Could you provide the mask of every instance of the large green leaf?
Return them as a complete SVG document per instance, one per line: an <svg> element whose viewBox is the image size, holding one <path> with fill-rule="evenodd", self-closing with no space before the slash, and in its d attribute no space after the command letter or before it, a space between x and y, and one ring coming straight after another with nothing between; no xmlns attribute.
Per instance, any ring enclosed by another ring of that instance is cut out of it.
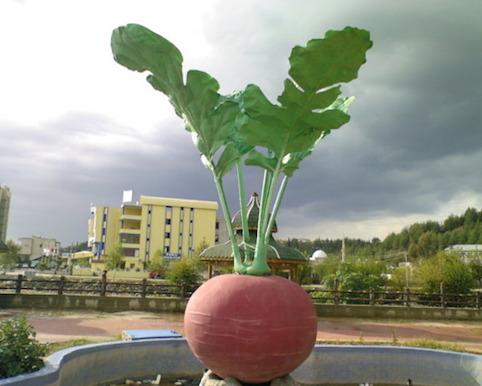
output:
<svg viewBox="0 0 482 386"><path fill-rule="evenodd" d="M314 39L309 41L305 47L298 46L293 48L290 58L289 58L291 66L289 73L293 80L305 91L310 91L314 92L337 83L348 82L356 78L360 67L366 61L365 53L372 45L369 32L358 28L347 27L340 31L328 31L325 35L325 39Z"/></svg>
<svg viewBox="0 0 482 386"><path fill-rule="evenodd" d="M155 89L167 95L177 114L184 119L187 130L191 133L193 141L200 152L204 156L203 162L213 166L216 152L227 145L229 139L236 135L234 133L237 116L239 115L239 106L236 100L220 95L218 82L207 73L195 70L188 71L185 84L183 80L182 56L179 50L168 40L144 27L136 24L129 24L113 31L111 45L115 60L129 69L141 72L149 72L147 80ZM226 173L233 163L226 160L233 160L234 154L242 154L239 146L231 146L224 157L220 157L222 174ZM238 153L233 152L234 148L239 149Z"/></svg>
<svg viewBox="0 0 482 386"><path fill-rule="evenodd" d="M281 171L291 176L304 158L311 154L316 143L331 132L349 121L347 108L353 99L341 97L340 82L347 82L355 78L361 65L366 61L365 54L372 44L367 31L348 27L341 31L329 31L324 38L309 41L306 47L294 47L290 57L291 67L289 71L291 78L285 80L283 93L278 97L279 105L271 103L258 86L252 85L247 86L241 98L241 106L247 118L240 132L244 140L248 145L265 147L273 157L267 157L258 152L251 152L246 164L259 166L268 170L273 170L273 164L278 165Z"/></svg>

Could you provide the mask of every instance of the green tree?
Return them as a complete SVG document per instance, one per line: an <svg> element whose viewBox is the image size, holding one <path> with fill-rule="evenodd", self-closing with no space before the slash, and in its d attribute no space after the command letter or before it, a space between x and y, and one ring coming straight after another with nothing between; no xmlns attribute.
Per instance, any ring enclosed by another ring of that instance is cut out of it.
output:
<svg viewBox="0 0 482 386"><path fill-rule="evenodd" d="M313 284L313 268L311 264L307 263L306 263L297 267L297 277L300 285L301 284Z"/></svg>
<svg viewBox="0 0 482 386"><path fill-rule="evenodd" d="M379 290L385 285L386 281L384 274L386 267L383 263L374 259L366 259L364 260L358 260L351 262L342 263L335 274L330 276L327 281L329 287L334 288L336 283L338 285L338 289L344 291L367 291L371 289L375 290Z"/></svg>
<svg viewBox="0 0 482 386"><path fill-rule="evenodd" d="M21 256L20 255L20 251L21 247L12 240L8 240L6 244L7 248L8 248L6 252L0 254L0 265L4 268L13 268L18 264L22 262Z"/></svg>
<svg viewBox="0 0 482 386"><path fill-rule="evenodd" d="M429 231L422 234L419 239L417 243L417 255L420 257L426 257L434 255L438 249L438 239L436 233L432 231Z"/></svg>
<svg viewBox="0 0 482 386"><path fill-rule="evenodd" d="M327 257L318 263L313 266L313 273L318 277L319 281L323 283L329 278L334 275L335 275L338 270L340 265L341 265L341 261L339 257L332 255L328 255Z"/></svg>
<svg viewBox="0 0 482 386"><path fill-rule="evenodd" d="M199 263L198 263L197 259L187 257L183 257L180 261L174 261L170 263L167 273L167 279L176 284L182 287L186 290L191 290L198 284L201 279Z"/></svg>
<svg viewBox="0 0 482 386"><path fill-rule="evenodd" d="M474 284L474 279L473 274L469 266L464 263L458 255L439 251L436 255L421 262L416 271L418 281L422 288L426 292L435 293L439 292L442 282L445 293L468 293Z"/></svg>
<svg viewBox="0 0 482 386"><path fill-rule="evenodd" d="M479 287L482 286L482 258L478 258L474 259L470 262L469 266L472 272L472 276L473 276L477 286Z"/></svg>
<svg viewBox="0 0 482 386"><path fill-rule="evenodd" d="M164 277L165 274L168 268L168 264L164 258L162 249L158 249L148 263L147 268L151 273L155 273L156 277Z"/></svg>
<svg viewBox="0 0 482 386"><path fill-rule="evenodd" d="M392 288L397 291L403 291L407 286L407 276L408 278L408 285L410 288L413 284L413 275L411 267L400 266L392 269L390 280L389 278L388 284Z"/></svg>
<svg viewBox="0 0 482 386"><path fill-rule="evenodd" d="M118 243L109 254L105 255L104 259L106 268L108 270L113 270L117 269L122 268L125 263L124 263L122 246Z"/></svg>
<svg viewBox="0 0 482 386"><path fill-rule="evenodd" d="M195 259L199 259L202 252L209 247L209 245L206 241L204 237L203 239L193 252L193 258Z"/></svg>

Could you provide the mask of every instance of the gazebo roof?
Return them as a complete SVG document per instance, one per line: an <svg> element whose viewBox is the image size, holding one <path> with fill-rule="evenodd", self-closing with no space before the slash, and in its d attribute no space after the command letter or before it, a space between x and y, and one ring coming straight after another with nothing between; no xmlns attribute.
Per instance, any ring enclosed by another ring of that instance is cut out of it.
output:
<svg viewBox="0 0 482 386"><path fill-rule="evenodd" d="M277 243L275 239L271 236L267 253L268 260L279 260L280 262L284 262L288 261L293 262L303 263L309 260L300 252L300 251L294 248L284 246ZM230 241L210 247L204 250L200 255L200 259L203 261L211 261L232 259L232 249ZM256 232L250 232L250 240L254 245L256 238ZM237 237L238 244L242 242L242 234L238 232ZM244 253L243 248L240 248L241 256L244 259Z"/></svg>
<svg viewBox="0 0 482 386"><path fill-rule="evenodd" d="M281 245L271 236L267 253L268 260L274 263L279 261L279 263L304 263L308 260L299 250ZM232 260L232 249L230 241L210 247L204 250L200 255L201 261L221 261ZM248 203L248 225L250 237L250 244L254 245L256 240L259 211L259 203L257 193L253 193ZM243 241L242 234L241 212L237 212L232 221L234 227L236 232L236 237L239 245ZM277 231L276 221L273 226L273 233ZM244 258L244 248L240 248L242 258Z"/></svg>
<svg viewBox="0 0 482 386"><path fill-rule="evenodd" d="M249 200L247 205L248 223L248 227L250 231L252 230L256 231L258 226L259 209L260 203L259 205L258 195L255 191L251 196ZM234 216L232 220L232 223L236 231L242 230L242 225L241 214L239 210ZM277 233L277 225L275 220L273 227L272 233Z"/></svg>

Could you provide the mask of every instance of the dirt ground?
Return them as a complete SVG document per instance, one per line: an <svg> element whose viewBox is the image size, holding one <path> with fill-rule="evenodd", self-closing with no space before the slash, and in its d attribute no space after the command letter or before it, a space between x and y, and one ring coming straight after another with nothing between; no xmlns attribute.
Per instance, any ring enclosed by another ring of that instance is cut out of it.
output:
<svg viewBox="0 0 482 386"><path fill-rule="evenodd" d="M0 310L0 319L16 316L25 315L37 333L37 339L43 342L57 342L80 338L96 340L107 340L118 339L123 330L130 329L171 329L183 333L183 315L172 313L121 312L117 313L82 312L72 311L57 312L14 310ZM362 341L368 343L372 341L395 341L404 342L412 340L429 339L434 341L455 344L469 350L482 353L482 322L441 321L433 322L425 321L383 320L342 318L318 318L318 340L325 341Z"/></svg>

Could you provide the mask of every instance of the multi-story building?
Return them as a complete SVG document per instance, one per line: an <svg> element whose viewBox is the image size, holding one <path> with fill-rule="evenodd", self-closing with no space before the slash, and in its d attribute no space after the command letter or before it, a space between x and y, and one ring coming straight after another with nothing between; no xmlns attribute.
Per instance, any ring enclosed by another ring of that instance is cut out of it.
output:
<svg viewBox="0 0 482 386"><path fill-rule="evenodd" d="M19 238L20 248L21 248L19 254L23 256L28 257L30 261L35 260L43 256L59 256L60 244L56 239L46 238L38 236L33 236L31 237L25 237Z"/></svg>
<svg viewBox="0 0 482 386"><path fill-rule="evenodd" d="M157 251L170 260L185 256L190 256L197 247L204 242L210 246L215 244L216 212L218 206L217 202L146 196L141 196L138 203L126 199L120 208L95 207L91 212L91 218L89 222L89 244L97 257L93 260L94 265L103 261L103 257L111 252L117 244L121 246L125 268L143 270Z"/></svg>
<svg viewBox="0 0 482 386"><path fill-rule="evenodd" d="M11 192L7 186L0 186L0 242L5 242L6 240L7 229L10 204L11 196Z"/></svg>
<svg viewBox="0 0 482 386"><path fill-rule="evenodd" d="M111 253L119 242L120 216L121 218L122 208L118 208L102 206L91 206L91 216L88 222L88 245L96 257L99 258L107 254Z"/></svg>

